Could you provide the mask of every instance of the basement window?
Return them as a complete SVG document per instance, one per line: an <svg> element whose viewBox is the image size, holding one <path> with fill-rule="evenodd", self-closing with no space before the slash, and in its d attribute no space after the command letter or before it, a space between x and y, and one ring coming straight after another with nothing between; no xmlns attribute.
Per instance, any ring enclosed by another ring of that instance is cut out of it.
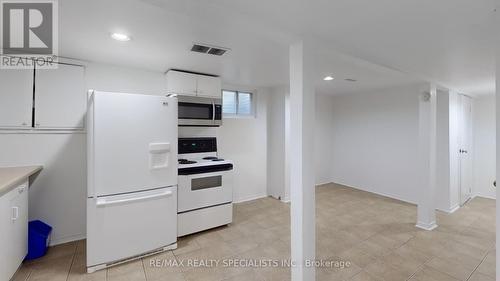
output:
<svg viewBox="0 0 500 281"><path fill-rule="evenodd" d="M223 117L254 117L254 98L253 93L249 92L244 92L228 90L222 90L223 102Z"/></svg>

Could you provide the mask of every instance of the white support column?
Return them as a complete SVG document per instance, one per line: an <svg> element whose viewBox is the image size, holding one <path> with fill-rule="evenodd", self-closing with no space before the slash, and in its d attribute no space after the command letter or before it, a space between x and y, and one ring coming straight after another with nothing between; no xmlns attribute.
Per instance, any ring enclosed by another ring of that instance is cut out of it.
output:
<svg viewBox="0 0 500 281"><path fill-rule="evenodd" d="M420 94L419 101L419 161L420 197L418 202L417 221L417 227L427 230L432 230L437 227L435 211L436 206L435 201L436 175L436 109L437 97L436 86L431 84L429 89Z"/></svg>
<svg viewBox="0 0 500 281"><path fill-rule="evenodd" d="M295 265L292 270L292 281L306 281L315 280L315 269L311 267L304 267L305 260L315 260L315 193L314 170L314 143L315 95L313 81L313 53L301 42L290 46L290 131L291 135L290 146L291 224L291 258Z"/></svg>
<svg viewBox="0 0 500 281"><path fill-rule="evenodd" d="M500 51L497 51L496 70L496 183L497 181L496 191L496 245L500 245L500 181L500 64ZM496 280L500 280L500 249L496 251ZM497 50L500 50L500 42L498 44ZM497 27L500 26L500 19L497 24ZM499 31L498 27L496 30ZM500 39L496 39L499 41Z"/></svg>
<svg viewBox="0 0 500 281"><path fill-rule="evenodd" d="M496 94L496 179L497 183L496 192L496 245L500 245L500 180L500 31L500 10L497 9L500 8L499 0L497 1L495 17L495 26L494 30L496 31ZM496 249L496 280L500 280L500 250Z"/></svg>

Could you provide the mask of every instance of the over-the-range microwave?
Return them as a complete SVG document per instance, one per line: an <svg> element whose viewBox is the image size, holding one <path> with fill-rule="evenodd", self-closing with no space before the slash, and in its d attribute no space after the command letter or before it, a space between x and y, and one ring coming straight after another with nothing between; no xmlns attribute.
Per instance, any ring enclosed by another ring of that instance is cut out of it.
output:
<svg viewBox="0 0 500 281"><path fill-rule="evenodd" d="M184 96L178 95L178 122L179 126L211 126L213 127L222 125L222 99L220 98L199 97L189 96Z"/></svg>

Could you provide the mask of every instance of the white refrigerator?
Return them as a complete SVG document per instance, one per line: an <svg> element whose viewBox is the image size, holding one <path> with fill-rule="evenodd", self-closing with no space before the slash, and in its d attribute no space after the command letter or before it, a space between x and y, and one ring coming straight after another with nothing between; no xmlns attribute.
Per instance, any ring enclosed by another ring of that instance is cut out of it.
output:
<svg viewBox="0 0 500 281"><path fill-rule="evenodd" d="M87 118L87 147L88 177L87 187L88 191L87 202L87 271L92 272L128 260L169 249L176 249L177 219L177 99L160 96L89 91Z"/></svg>

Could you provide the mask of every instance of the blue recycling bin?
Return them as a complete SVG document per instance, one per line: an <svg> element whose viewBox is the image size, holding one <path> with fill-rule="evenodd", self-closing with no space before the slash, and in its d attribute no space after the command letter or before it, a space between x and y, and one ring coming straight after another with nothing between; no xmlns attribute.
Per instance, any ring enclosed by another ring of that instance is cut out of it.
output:
<svg viewBox="0 0 500 281"><path fill-rule="evenodd" d="M43 222L39 220L29 221L28 230L28 253L25 260L30 260L35 259L41 257L46 253L50 240L50 236L52 229L52 227Z"/></svg>

